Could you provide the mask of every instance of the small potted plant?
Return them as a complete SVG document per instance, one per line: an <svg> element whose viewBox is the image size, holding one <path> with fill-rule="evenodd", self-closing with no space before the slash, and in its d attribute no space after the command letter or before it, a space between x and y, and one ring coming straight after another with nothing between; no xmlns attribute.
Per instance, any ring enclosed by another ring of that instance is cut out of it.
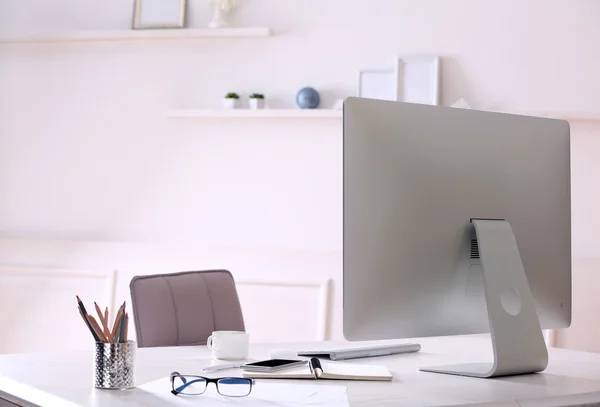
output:
<svg viewBox="0 0 600 407"><path fill-rule="evenodd" d="M265 99L263 94L256 93L252 93L249 97L249 104L251 109L263 109L265 106Z"/></svg>
<svg viewBox="0 0 600 407"><path fill-rule="evenodd" d="M223 106L226 108L230 109L234 109L238 107L239 97L239 95L235 93L231 92L226 94L224 99L223 100Z"/></svg>

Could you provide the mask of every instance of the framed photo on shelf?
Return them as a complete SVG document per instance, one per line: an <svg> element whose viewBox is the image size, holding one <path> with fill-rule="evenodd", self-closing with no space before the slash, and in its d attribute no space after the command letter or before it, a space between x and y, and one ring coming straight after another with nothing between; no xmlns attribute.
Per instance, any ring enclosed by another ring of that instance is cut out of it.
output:
<svg viewBox="0 0 600 407"><path fill-rule="evenodd" d="M436 56L407 56L396 59L396 67L395 78L397 82L395 88L396 95L395 99L399 101L432 105L439 105L440 101L440 59Z"/></svg>
<svg viewBox="0 0 600 407"><path fill-rule="evenodd" d="M187 0L134 0L133 29L155 29L178 28L184 28L186 19L186 4Z"/></svg>
<svg viewBox="0 0 600 407"><path fill-rule="evenodd" d="M396 82L394 70L364 70L359 72L359 83L358 96L364 98L386 100L394 101L396 98Z"/></svg>

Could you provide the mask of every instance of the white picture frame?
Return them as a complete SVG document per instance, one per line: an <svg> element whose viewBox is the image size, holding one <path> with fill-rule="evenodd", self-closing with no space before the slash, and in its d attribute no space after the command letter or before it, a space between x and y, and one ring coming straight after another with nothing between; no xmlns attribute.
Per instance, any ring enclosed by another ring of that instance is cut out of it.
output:
<svg viewBox="0 0 600 407"><path fill-rule="evenodd" d="M395 72L393 69L385 70L363 70L359 72L359 81L358 96L362 98L376 99L393 101L396 100L396 83Z"/></svg>
<svg viewBox="0 0 600 407"><path fill-rule="evenodd" d="M403 56L396 60L395 74L396 82L395 89L397 101L434 105L440 105L440 58L437 56Z"/></svg>
<svg viewBox="0 0 600 407"><path fill-rule="evenodd" d="M132 25L133 29L154 29L181 28L185 28L186 8L187 0L134 0L134 12Z"/></svg>

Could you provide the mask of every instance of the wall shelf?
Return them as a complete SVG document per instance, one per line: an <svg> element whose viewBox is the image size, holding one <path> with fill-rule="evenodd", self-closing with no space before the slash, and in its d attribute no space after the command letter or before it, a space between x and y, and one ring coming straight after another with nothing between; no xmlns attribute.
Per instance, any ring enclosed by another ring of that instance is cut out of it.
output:
<svg viewBox="0 0 600 407"><path fill-rule="evenodd" d="M574 122L596 122L600 121L600 112L588 111L561 111L539 110L486 110L488 111L500 113L535 117L559 119Z"/></svg>
<svg viewBox="0 0 600 407"><path fill-rule="evenodd" d="M216 109L212 110L208 109L184 109L182 110L172 110L168 112L168 117L173 119L176 118L180 119L187 118L193 119L208 118L295 118L318 119L342 119L342 110L326 109L261 109L257 110L245 109Z"/></svg>
<svg viewBox="0 0 600 407"><path fill-rule="evenodd" d="M532 116L552 118L561 119L569 121L600 121L600 112L584 111L525 111L520 113L521 114Z"/></svg>
<svg viewBox="0 0 600 407"><path fill-rule="evenodd" d="M194 118L268 118L295 118L318 119L342 119L342 110L330 109L263 109L259 110L243 109L181 109L168 111L168 117L173 119ZM569 121L596 122L600 121L600 113L590 112L579 112L524 111L520 112L504 112L509 113L540 117L547 117L567 120Z"/></svg>
<svg viewBox="0 0 600 407"><path fill-rule="evenodd" d="M41 34L22 36L4 37L0 37L0 43L49 43L72 42L92 42L115 41L156 40L181 40L204 39L252 38L260 38L272 36L271 30L267 27L232 27L213 29L209 28L195 29L186 28L182 29L117 30L95 31L82 31L69 33Z"/></svg>

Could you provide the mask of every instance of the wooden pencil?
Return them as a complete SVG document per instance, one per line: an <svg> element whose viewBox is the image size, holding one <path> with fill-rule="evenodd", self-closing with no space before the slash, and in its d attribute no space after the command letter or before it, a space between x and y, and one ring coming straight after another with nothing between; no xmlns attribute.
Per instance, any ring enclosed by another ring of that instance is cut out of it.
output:
<svg viewBox="0 0 600 407"><path fill-rule="evenodd" d="M115 317L114 323L111 332L111 337L108 339L112 342L115 342L117 330L120 320L120 318L124 310L125 303L123 303L123 304L119 309L118 313Z"/></svg>
<svg viewBox="0 0 600 407"><path fill-rule="evenodd" d="M98 302L94 302L94 306L97 314L99 318L101 324L104 325L104 319L103 314L100 308L97 303Z"/></svg>
<svg viewBox="0 0 600 407"><path fill-rule="evenodd" d="M128 313L125 313L125 322L123 338L123 342L127 342L128 330L128 321L129 323Z"/></svg>
<svg viewBox="0 0 600 407"><path fill-rule="evenodd" d="M107 342L107 338L106 338L97 322L92 315L88 315L90 322L90 323L95 331L101 342Z"/></svg>
<svg viewBox="0 0 600 407"><path fill-rule="evenodd" d="M86 319L83 314L80 308L78 309L79 313L83 320L86 324L87 326L87 322Z"/></svg>
<svg viewBox="0 0 600 407"><path fill-rule="evenodd" d="M94 304L97 314L99 318L100 323L99 323L101 330L101 331L104 335L106 337L107 326L107 322L104 318L104 316L100 308L96 302L94 302Z"/></svg>
<svg viewBox="0 0 600 407"><path fill-rule="evenodd" d="M104 313L104 319L105 323L104 328L104 333L107 338L108 339L109 339L111 335L110 334L109 324L108 311L108 307L106 307Z"/></svg>
<svg viewBox="0 0 600 407"><path fill-rule="evenodd" d="M94 302L95 308L100 320L102 331L104 335L107 339L109 338L108 334L109 330L108 325L108 321L105 317L100 308L97 304L98 303Z"/></svg>
<svg viewBox="0 0 600 407"><path fill-rule="evenodd" d="M123 342L124 328L125 318L125 314L124 312L121 316L119 323L118 332L118 337L117 342L119 343Z"/></svg>
<svg viewBox="0 0 600 407"><path fill-rule="evenodd" d="M86 318L81 310L82 309L79 309L79 313L83 320L86 325L93 335L95 335L94 334L93 330L89 329L91 328L89 324L89 322Z"/></svg>
<svg viewBox="0 0 600 407"><path fill-rule="evenodd" d="M117 328L120 315L122 311L122 307L121 306L118 310L113 322L113 325L110 331L112 337L115 333Z"/></svg>
<svg viewBox="0 0 600 407"><path fill-rule="evenodd" d="M85 316L87 313L87 312L83 303L79 296L78 295L76 296L78 303L78 304Z"/></svg>
<svg viewBox="0 0 600 407"><path fill-rule="evenodd" d="M100 341L100 338L92 327L88 318L88 315L82 302L78 296L76 296L77 298L80 315L81 315L88 328L92 334L94 338L95 341Z"/></svg>

